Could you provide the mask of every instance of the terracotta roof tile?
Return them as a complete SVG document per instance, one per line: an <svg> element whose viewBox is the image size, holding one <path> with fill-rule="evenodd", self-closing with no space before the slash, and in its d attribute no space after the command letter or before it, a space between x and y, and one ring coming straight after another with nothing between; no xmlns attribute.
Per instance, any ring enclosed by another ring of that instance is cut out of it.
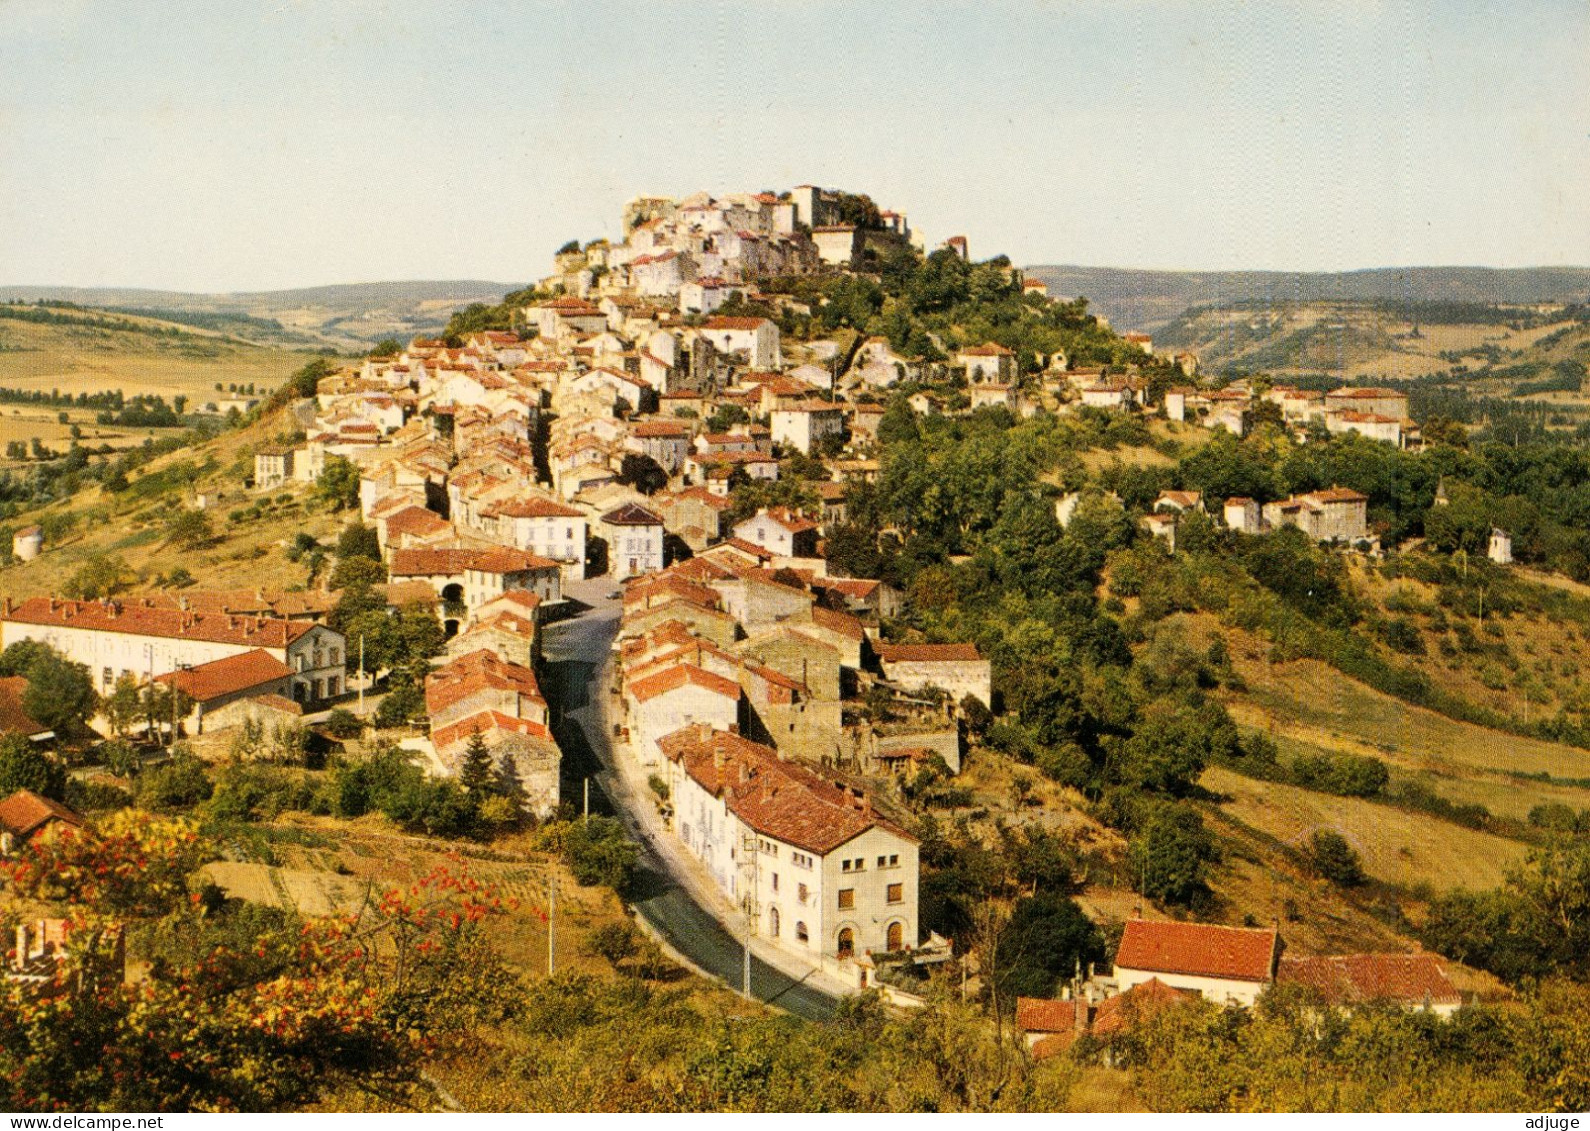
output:
<svg viewBox="0 0 1590 1131"><path fill-rule="evenodd" d="M83 818L63 805L24 788L15 792L0 802L0 828L17 837L27 837L52 820L60 820L75 827L81 827L84 823Z"/></svg>
<svg viewBox="0 0 1590 1131"><path fill-rule="evenodd" d="M1323 957L1284 957L1279 961L1276 982L1303 984L1317 989L1329 1004L1348 1005L1385 1000L1408 1004L1461 1005L1461 996L1447 978L1441 958L1429 953L1404 954L1382 953Z"/></svg>
<svg viewBox="0 0 1590 1131"><path fill-rule="evenodd" d="M267 617L239 616L151 607L130 600L76 601L36 596L15 606L0 619L14 623L45 625L103 632L112 632L282 649L317 626L307 622Z"/></svg>
<svg viewBox="0 0 1590 1131"><path fill-rule="evenodd" d="M197 702L204 703L229 695L234 695L289 676L292 669L266 651L256 650L156 676L157 681L172 684Z"/></svg>
<svg viewBox="0 0 1590 1131"><path fill-rule="evenodd" d="M1203 976L1253 982L1267 982L1272 975L1278 943L1278 932L1273 929L1251 929L1182 922L1155 922L1139 919L1127 921L1115 961L1116 966L1128 969Z"/></svg>

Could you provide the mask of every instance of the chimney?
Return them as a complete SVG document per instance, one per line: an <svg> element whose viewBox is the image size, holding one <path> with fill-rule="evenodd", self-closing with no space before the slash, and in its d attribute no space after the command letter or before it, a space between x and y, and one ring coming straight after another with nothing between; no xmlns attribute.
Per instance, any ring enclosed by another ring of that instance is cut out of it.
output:
<svg viewBox="0 0 1590 1131"><path fill-rule="evenodd" d="M1140 903L1133 906L1132 919L1141 919L1142 915L1142 907Z"/></svg>

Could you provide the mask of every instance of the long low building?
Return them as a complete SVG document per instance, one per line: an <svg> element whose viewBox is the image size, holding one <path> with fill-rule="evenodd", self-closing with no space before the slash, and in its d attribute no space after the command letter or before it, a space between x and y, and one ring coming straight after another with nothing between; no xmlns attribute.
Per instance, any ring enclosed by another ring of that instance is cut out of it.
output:
<svg viewBox="0 0 1590 1131"><path fill-rule="evenodd" d="M287 667L291 699L302 704L334 697L345 691L346 644L342 633L313 622L159 607L153 598L104 599L90 602L37 596L17 604L7 598L0 607L0 648L27 639L48 644L68 659L86 666L97 689L107 694L122 676L140 678L192 668L262 650Z"/></svg>

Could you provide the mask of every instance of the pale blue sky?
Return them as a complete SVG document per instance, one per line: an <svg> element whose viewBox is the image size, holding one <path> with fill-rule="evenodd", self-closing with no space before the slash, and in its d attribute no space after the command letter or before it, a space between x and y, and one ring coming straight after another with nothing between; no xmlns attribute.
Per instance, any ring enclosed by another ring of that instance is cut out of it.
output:
<svg viewBox="0 0 1590 1131"><path fill-rule="evenodd" d="M1172 268L1342 269L1407 264L1590 264L1590 4L1583 0L1103 0L896 4L883 2L395 3L0 0L0 282L241 290L401 278L533 279L563 240L614 233L624 201L637 194L792 187L803 181L870 192L936 241L964 231L976 258L1004 251L1017 262Z"/></svg>

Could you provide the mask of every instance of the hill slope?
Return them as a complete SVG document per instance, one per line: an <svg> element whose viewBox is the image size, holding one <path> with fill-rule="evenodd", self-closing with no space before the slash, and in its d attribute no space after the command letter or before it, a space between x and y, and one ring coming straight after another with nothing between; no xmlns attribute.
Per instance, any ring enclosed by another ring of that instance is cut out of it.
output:
<svg viewBox="0 0 1590 1131"><path fill-rule="evenodd" d="M1285 303L1387 299L1415 302L1527 303L1552 301L1583 302L1590 293L1590 267L1499 269L1475 267L1423 267L1370 269L1332 273L1247 271L1182 272L1037 264L1025 269L1029 277L1041 279L1055 296L1087 296L1092 310L1105 316L1120 330L1157 330L1190 307L1250 301Z"/></svg>
<svg viewBox="0 0 1590 1131"><path fill-rule="evenodd" d="M390 335L403 340L440 330L455 309L478 301L494 303L519 285L476 280L402 281L333 285L276 291L204 294L131 288L84 288L0 284L0 300L63 302L136 311L190 323L188 316L234 316L231 323L215 326L237 335L274 344L361 348ZM275 327L250 324L249 320L277 323Z"/></svg>

